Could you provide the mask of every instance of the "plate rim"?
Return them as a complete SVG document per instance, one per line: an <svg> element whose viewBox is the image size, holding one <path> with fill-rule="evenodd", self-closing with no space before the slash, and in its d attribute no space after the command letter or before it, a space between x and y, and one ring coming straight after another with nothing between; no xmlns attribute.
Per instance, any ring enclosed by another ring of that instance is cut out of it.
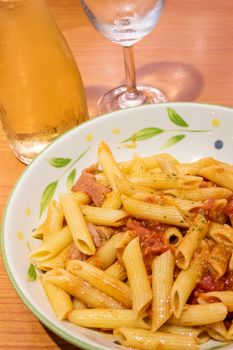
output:
<svg viewBox="0 0 233 350"><path fill-rule="evenodd" d="M195 108L206 108L210 107L230 111L233 113L233 108L229 106L225 106L220 104L203 103L195 102L174 102L170 102L155 104L149 104L111 112L95 117L67 131L58 137L41 151L39 155L25 168L16 181L10 192L3 210L0 231L0 248L2 255L3 265L4 265L9 279L18 295L25 305L42 324L46 326L51 331L68 342L76 346L78 346L88 350L101 350L104 348L100 345L95 345L89 344L84 341L79 339L68 333L60 327L56 325L48 319L29 301L27 297L18 285L10 268L6 251L5 242L5 225L8 208L16 190L25 176L35 164L41 159L48 149L51 149L57 145L62 139L67 137L68 134L75 133L81 129L85 129L87 124L95 124L99 120L115 118L119 114L135 110L155 108L162 105L166 107L171 106L184 106L186 107L191 106ZM229 343L227 344L221 344L218 348L227 346ZM216 347L209 349L210 350Z"/></svg>

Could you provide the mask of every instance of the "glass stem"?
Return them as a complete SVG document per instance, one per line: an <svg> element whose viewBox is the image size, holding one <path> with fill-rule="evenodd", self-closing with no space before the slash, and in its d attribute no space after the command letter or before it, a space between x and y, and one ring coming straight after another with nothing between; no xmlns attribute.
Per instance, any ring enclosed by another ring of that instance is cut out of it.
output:
<svg viewBox="0 0 233 350"><path fill-rule="evenodd" d="M134 58L133 46L123 46L123 52L125 69L126 79L127 92L133 95L137 94L136 83L135 63Z"/></svg>

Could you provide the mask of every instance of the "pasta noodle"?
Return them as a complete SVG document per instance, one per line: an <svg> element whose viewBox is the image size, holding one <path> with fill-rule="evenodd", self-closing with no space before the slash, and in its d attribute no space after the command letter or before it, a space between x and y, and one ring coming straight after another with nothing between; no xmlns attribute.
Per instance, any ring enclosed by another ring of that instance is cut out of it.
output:
<svg viewBox="0 0 233 350"><path fill-rule="evenodd" d="M197 344L202 344L207 342L210 338L210 337L208 334L207 328L203 327L187 327L177 326L163 325L160 329L161 332L176 334L181 335L188 335L194 337L195 340Z"/></svg>
<svg viewBox="0 0 233 350"><path fill-rule="evenodd" d="M62 269L57 269L47 272L44 276L44 281L47 281L63 290L72 296L77 298L83 303L90 307L97 308L112 308L116 309L119 308L123 308L122 304L98 290L98 289L91 287L91 285L80 278L70 273L66 270Z"/></svg>
<svg viewBox="0 0 233 350"><path fill-rule="evenodd" d="M65 319L67 315L73 308L73 306L70 295L66 292L60 288L56 286L42 278L42 281L43 287L52 307L58 319L61 320Z"/></svg>
<svg viewBox="0 0 233 350"><path fill-rule="evenodd" d="M156 220L160 222L183 227L187 227L188 223L186 222L184 217L182 214L175 206L161 205L150 203L144 201L138 200L122 195L122 202L125 209L128 213L138 218L148 220Z"/></svg>
<svg viewBox="0 0 233 350"><path fill-rule="evenodd" d="M171 252L169 250L154 259L152 266L152 288L153 292L152 307L152 320L151 331L155 332L158 329L169 319L172 313L170 302L170 294L173 283L174 265L174 258Z"/></svg>
<svg viewBox="0 0 233 350"><path fill-rule="evenodd" d="M123 254L123 259L127 273L127 274L131 288L132 298L132 305L135 316L136 317L142 314L146 309L151 301L152 297L152 292L151 288L144 263L140 248L139 239L138 237L132 240L126 247Z"/></svg>
<svg viewBox="0 0 233 350"><path fill-rule="evenodd" d="M164 235L165 243L166 245L170 245L174 247L175 247L179 246L183 238L183 237L180 231L177 227L172 226L168 228L167 228Z"/></svg>
<svg viewBox="0 0 233 350"><path fill-rule="evenodd" d="M41 279L44 290L52 309L59 320L67 320L78 326L108 331L114 341L131 348L150 350L198 350L200 345L211 339L223 342L233 342L233 166L210 157L203 158L192 163L181 163L171 155L163 153L146 157L135 155L131 160L119 162L114 158L114 153L103 140L99 145L94 165L84 170L69 193L60 194L57 201L52 199L49 204L45 218L32 233L33 240L37 240L37 248L30 253L30 258L37 269L42 270Z"/></svg>
<svg viewBox="0 0 233 350"><path fill-rule="evenodd" d="M136 348L148 350L160 349L169 350L198 350L199 348L195 341L193 337L184 335L182 337L178 335L169 333L165 333L159 332L153 333L147 330L131 328L118 328L114 330L114 334L119 342L123 345L128 346L132 346Z"/></svg>
<svg viewBox="0 0 233 350"><path fill-rule="evenodd" d="M169 325L190 326L201 326L210 324L222 321L226 318L227 314L227 307L222 303L208 303L210 304L192 305L188 305L179 318L177 318L174 316L171 317L168 322Z"/></svg>
<svg viewBox="0 0 233 350"><path fill-rule="evenodd" d="M200 279L200 277L203 271L204 265L204 260L203 256L206 252L202 252L202 254L195 256L192 262L188 268L180 271L172 287L171 292L171 306L174 314L178 319L182 313L187 301Z"/></svg>
<svg viewBox="0 0 233 350"><path fill-rule="evenodd" d="M117 310L117 309L110 310L102 309L81 309L71 311L68 315L68 319L72 322L80 326L88 327L93 328L99 328L112 329L120 327L124 323L126 326L131 327L143 328L147 329L149 328L148 324L144 321L142 317L137 317L136 319L132 310L122 309Z"/></svg>
<svg viewBox="0 0 233 350"><path fill-rule="evenodd" d="M200 243L203 239L206 234L208 229L208 225L207 221L203 215L199 214L195 217L195 218L193 222L179 246L176 251L177 266L182 269L186 269L190 266L190 262L192 258L194 253L197 249Z"/></svg>
<svg viewBox="0 0 233 350"><path fill-rule="evenodd" d="M73 237L74 242L78 249L83 253L90 255L94 254L96 249L91 235L89 231L81 210L80 205L71 195L67 194L68 195L60 195L60 199L65 216L67 222Z"/></svg>
<svg viewBox="0 0 233 350"><path fill-rule="evenodd" d="M89 283L97 289L103 292L109 296L114 298L119 302L126 306L126 308L131 306L131 297L130 288L123 282L116 279L100 269L94 266L83 261L75 260L70 260L67 264L67 270L71 272L85 281Z"/></svg>
<svg viewBox="0 0 233 350"><path fill-rule="evenodd" d="M208 333L211 337L212 338L218 341L222 341L222 342L230 340L228 334L227 330L223 321L215 323L214 323L210 325L207 330Z"/></svg>
<svg viewBox="0 0 233 350"><path fill-rule="evenodd" d="M31 257L35 259L39 262L45 261L52 258L62 251L65 248L72 242L72 235L70 230L68 226L64 226L56 235L54 235L49 239L43 243L41 247L35 251L31 253Z"/></svg>

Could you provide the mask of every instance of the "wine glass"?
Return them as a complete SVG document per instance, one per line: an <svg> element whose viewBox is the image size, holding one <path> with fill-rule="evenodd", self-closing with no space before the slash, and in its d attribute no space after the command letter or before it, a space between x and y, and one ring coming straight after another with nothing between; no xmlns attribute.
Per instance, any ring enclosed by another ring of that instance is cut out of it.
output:
<svg viewBox="0 0 233 350"><path fill-rule="evenodd" d="M123 51L126 79L126 84L115 88L106 93L98 102L99 113L101 114L115 110L136 106L146 103L167 102L167 96L160 90L153 86L147 85L136 84L136 78L134 58L133 45L138 41L151 32L153 28L159 19L165 0L80 0L82 6L87 16L94 27L105 37L115 43L119 44L123 47Z"/></svg>

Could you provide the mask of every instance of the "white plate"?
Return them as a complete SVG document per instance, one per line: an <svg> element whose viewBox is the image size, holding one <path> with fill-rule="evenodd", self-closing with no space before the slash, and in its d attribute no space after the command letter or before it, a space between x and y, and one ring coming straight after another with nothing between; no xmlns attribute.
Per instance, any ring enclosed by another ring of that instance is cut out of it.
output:
<svg viewBox="0 0 233 350"><path fill-rule="evenodd" d="M32 231L45 217L45 206L40 203L47 187L46 194L54 192L53 196L57 199L58 193L66 191L67 181L70 185L78 176L82 169L97 161L97 145L100 140L105 140L110 146L117 160L131 159L134 152L143 156L167 151L178 158L180 162L194 161L199 158L209 156L232 163L233 137L232 131L233 119L233 109L218 106L190 103L166 103L168 104L148 105L116 112L97 118L69 131L54 142L37 157L26 170L18 181L10 197L4 213L2 229L2 251L5 264L10 278L16 290L23 301L42 323L54 332L71 343L85 349L119 349L120 347L104 336L94 331L75 326L65 321L58 321L55 317L45 296L39 281L30 282L26 279L29 265L29 248L34 249L38 243L31 236ZM201 349L213 349L222 343L216 342L210 342ZM53 158L63 158L67 160L58 160L60 167L54 167L49 161ZM221 345L221 349L232 349L232 345ZM170 118L168 108L175 110L177 114L170 110ZM133 140L124 143L129 137Z"/></svg>

